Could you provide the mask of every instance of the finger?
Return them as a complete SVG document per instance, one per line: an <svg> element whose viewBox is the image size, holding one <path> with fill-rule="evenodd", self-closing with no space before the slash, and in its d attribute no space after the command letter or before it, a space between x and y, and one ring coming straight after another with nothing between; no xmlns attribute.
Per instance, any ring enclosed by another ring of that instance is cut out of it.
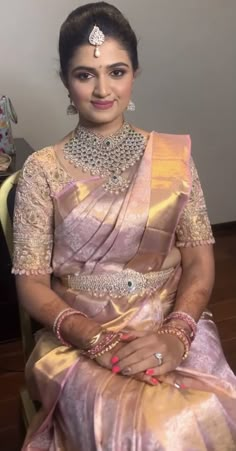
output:
<svg viewBox="0 0 236 451"><path fill-rule="evenodd" d="M146 336L147 334L146 332L136 331L132 331L128 332L124 331L121 336L121 342L132 341L132 340Z"/></svg>
<svg viewBox="0 0 236 451"><path fill-rule="evenodd" d="M170 360L169 361L165 361L161 366L154 367L150 367L154 369L154 371L153 375L156 376L161 380L161 376L164 376L169 373L175 369L177 365L176 366L174 362Z"/></svg>
<svg viewBox="0 0 236 451"><path fill-rule="evenodd" d="M146 350L142 349L136 352L135 352L127 357L120 360L117 355L113 357L111 361L115 368L113 368L113 372L121 372L122 374L129 375L137 374L138 372L145 371L149 368L155 369L154 375L164 374L176 368L177 364L173 360L171 360L166 357L162 364L162 360L156 358L155 354L149 351L150 356Z"/></svg>
<svg viewBox="0 0 236 451"><path fill-rule="evenodd" d="M137 374L141 372L145 372L151 365L152 361L152 359L136 359L136 361L135 362L134 357L135 359L136 353L135 356L125 359L121 362L114 366L117 368L118 366L120 373L131 376L135 374ZM115 372L119 372L116 368ZM112 370L114 373L114 367Z"/></svg>
<svg viewBox="0 0 236 451"><path fill-rule="evenodd" d="M183 381L183 378L175 372L171 372L161 376L159 378L160 381L171 385L180 390L181 389L186 389L187 387Z"/></svg>
<svg viewBox="0 0 236 451"><path fill-rule="evenodd" d="M119 366L121 372L126 368L136 367L139 365L141 369L137 371L135 371L135 373L146 370L148 368L144 365L150 365L152 361L152 359L148 358L144 358L144 356L143 352L139 350L139 351L136 352L121 360L116 360L119 358L116 356L112 359L112 363L115 363L116 366ZM129 370L130 374L134 374L134 371L130 371Z"/></svg>
<svg viewBox="0 0 236 451"><path fill-rule="evenodd" d="M137 336L132 334L125 333L121 335L121 342L131 342L137 338Z"/></svg>
<svg viewBox="0 0 236 451"><path fill-rule="evenodd" d="M159 383L158 379L147 375L143 372L141 373L139 373L133 376L133 378L139 381L141 381L153 386L155 386L159 384Z"/></svg>
<svg viewBox="0 0 236 451"><path fill-rule="evenodd" d="M165 374L170 371L174 369L172 364L170 363L172 362L167 362L160 367L153 365L157 365L157 362L153 357L145 359L135 359L136 354L134 354L134 355L126 359L121 362L118 362L112 369L113 372L118 373L118 372L125 375L129 375L131 376L138 373L143 371L147 372L145 371L151 368L153 369L152 375L154 376L158 376L160 374Z"/></svg>
<svg viewBox="0 0 236 451"><path fill-rule="evenodd" d="M154 370L154 375L158 375L165 374L175 369L177 365L176 362L167 357L164 360L160 366L160 360L155 357L152 353L151 356L145 355L145 359L143 350L139 351L134 353L123 359L118 361L117 358L113 361L119 368L119 372L122 372L122 374L131 374L129 375L135 374L141 371L145 371L151 368ZM118 372L118 368L116 371Z"/></svg>
<svg viewBox="0 0 236 451"><path fill-rule="evenodd" d="M151 345L153 348L153 344L149 337L142 337L136 339L124 346L116 353L116 357L117 356L119 360L121 360L127 357L137 351L145 347L148 349L146 350L150 349ZM149 352L152 354L152 351Z"/></svg>
<svg viewBox="0 0 236 451"><path fill-rule="evenodd" d="M160 384L159 380L157 378L148 376L144 376L143 381L148 384L154 386L156 386Z"/></svg>

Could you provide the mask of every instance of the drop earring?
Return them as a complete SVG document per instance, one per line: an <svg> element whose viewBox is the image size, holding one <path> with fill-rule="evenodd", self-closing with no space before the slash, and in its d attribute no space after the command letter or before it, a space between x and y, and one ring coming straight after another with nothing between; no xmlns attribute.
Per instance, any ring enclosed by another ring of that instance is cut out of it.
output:
<svg viewBox="0 0 236 451"><path fill-rule="evenodd" d="M135 108L135 103L131 100L130 100L127 107L127 111L135 111L136 107Z"/></svg>
<svg viewBox="0 0 236 451"><path fill-rule="evenodd" d="M70 97L70 103L68 107L67 108L67 115L73 115L77 114L77 110L75 106L73 104L69 94L68 95L69 99Z"/></svg>

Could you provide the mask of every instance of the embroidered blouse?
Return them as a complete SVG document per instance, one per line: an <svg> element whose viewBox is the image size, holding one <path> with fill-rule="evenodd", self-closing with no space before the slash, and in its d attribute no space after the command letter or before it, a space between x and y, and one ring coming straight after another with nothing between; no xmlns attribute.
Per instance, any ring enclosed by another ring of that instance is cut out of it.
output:
<svg viewBox="0 0 236 451"><path fill-rule="evenodd" d="M14 217L14 245L13 268L12 272L16 274L45 274L53 272L51 264L53 250L54 218L53 196L59 192L69 183L73 182L73 178L60 164L55 154L53 147L48 147L32 154L25 163L18 184L15 202ZM193 160L191 160L192 185L190 197L183 211L176 229L176 246L180 247L195 246L214 243L211 227L207 213L206 206L201 186Z"/></svg>

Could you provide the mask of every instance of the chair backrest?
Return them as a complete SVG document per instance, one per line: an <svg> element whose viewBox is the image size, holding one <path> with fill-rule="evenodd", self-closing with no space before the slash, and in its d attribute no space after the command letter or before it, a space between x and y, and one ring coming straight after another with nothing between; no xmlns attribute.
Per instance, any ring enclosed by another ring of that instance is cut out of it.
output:
<svg viewBox="0 0 236 451"><path fill-rule="evenodd" d="M10 256L11 258L13 251L12 228L12 219L9 212L8 204L8 200L9 194L13 188L17 185L17 182L19 177L20 171L17 171L11 175L1 184L0 191L0 220L2 228L7 245Z"/></svg>
<svg viewBox="0 0 236 451"><path fill-rule="evenodd" d="M11 175L4 181L0 187L0 220L2 228L8 249L10 257L12 260L13 250L13 229L12 225L13 217L14 203L15 193L16 187L20 173L20 170ZM22 304L18 303L20 323L21 332L23 349L25 362L27 360L35 344L33 334L33 326L31 318L21 305Z"/></svg>

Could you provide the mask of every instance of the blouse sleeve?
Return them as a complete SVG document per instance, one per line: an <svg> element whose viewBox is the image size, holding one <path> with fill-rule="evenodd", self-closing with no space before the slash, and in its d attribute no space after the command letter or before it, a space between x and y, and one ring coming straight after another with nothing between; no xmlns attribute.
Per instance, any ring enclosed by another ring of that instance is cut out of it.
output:
<svg viewBox="0 0 236 451"><path fill-rule="evenodd" d="M53 203L50 194L50 188L46 179L45 173L36 154L32 154L26 162L23 168L17 187L14 212L13 235L14 250L13 255L13 267L12 272L15 274L24 274L29 275L46 274L52 272L51 262L53 239Z"/></svg>
<svg viewBox="0 0 236 451"><path fill-rule="evenodd" d="M192 159L191 162L192 187L189 199L183 211L176 229L176 246L181 247L196 246L208 244L212 244L215 242L207 212L205 200L196 168Z"/></svg>

